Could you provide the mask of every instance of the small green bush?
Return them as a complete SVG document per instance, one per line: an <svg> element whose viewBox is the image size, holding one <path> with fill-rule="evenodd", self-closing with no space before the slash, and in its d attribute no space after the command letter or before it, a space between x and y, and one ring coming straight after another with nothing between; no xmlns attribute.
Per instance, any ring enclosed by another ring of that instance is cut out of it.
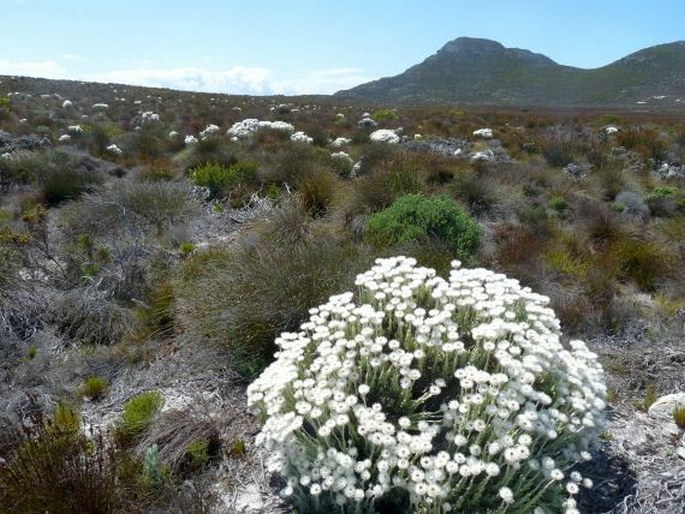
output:
<svg viewBox="0 0 685 514"><path fill-rule="evenodd" d="M125 447L129 447L136 443L146 432L151 425L154 418L164 404L164 400L160 393L156 391L151 391L137 395L125 403L122 416L115 426L114 430L115 438L119 444Z"/></svg>
<svg viewBox="0 0 685 514"><path fill-rule="evenodd" d="M400 245L419 240L434 239L449 243L457 258L466 259L474 253L480 242L481 230L476 222L451 199L446 196L427 197L411 194L399 198L389 208L370 216L365 235L370 242L378 246Z"/></svg>
<svg viewBox="0 0 685 514"><path fill-rule="evenodd" d="M655 187L645 198L645 202L649 208L651 215L663 217L670 217L675 215L679 212L685 212L685 192L677 187L669 186Z"/></svg>
<svg viewBox="0 0 685 514"><path fill-rule="evenodd" d="M257 180L256 176L257 166L254 164L240 161L228 166L224 166L216 163L210 163L204 164L192 170L191 175L192 180L198 185L209 189L212 197L226 196L234 188L254 184Z"/></svg>

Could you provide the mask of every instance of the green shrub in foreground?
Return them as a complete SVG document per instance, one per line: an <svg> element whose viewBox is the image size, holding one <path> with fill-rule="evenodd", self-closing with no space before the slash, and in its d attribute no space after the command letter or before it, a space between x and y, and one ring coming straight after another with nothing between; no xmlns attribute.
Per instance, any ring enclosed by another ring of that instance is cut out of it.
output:
<svg viewBox="0 0 685 514"><path fill-rule="evenodd" d="M417 194L411 194L398 198L389 208L370 216L365 235L369 241L379 246L403 245L411 242L432 239L447 243L453 250L456 257L465 259L472 255L479 246L481 231L477 223L452 200L446 196L425 197Z"/></svg>

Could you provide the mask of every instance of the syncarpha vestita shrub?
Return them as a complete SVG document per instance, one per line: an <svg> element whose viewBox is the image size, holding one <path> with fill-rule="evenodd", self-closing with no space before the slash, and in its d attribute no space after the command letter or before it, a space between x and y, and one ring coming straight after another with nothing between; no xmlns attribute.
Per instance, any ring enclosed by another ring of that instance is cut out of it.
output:
<svg viewBox="0 0 685 514"><path fill-rule="evenodd" d="M606 390L602 367L582 341L572 341L567 349L560 341L559 321L547 306L548 299L520 286L517 281L484 269L463 269L455 260L448 280L438 277L433 269L417 267L413 258L398 257L377 260L373 269L356 277L357 294L345 293L310 311L311 316L298 333L283 333L277 340L276 359L248 389L248 404L266 420L256 442L266 454L270 471L280 474L288 483L282 492L308 513L334 507L341 512L374 512L382 504L403 499L405 506L395 505L392 511L421 513L470 512L574 513L579 488L593 485L574 468L580 462L591 459L590 451L602 429Z"/></svg>

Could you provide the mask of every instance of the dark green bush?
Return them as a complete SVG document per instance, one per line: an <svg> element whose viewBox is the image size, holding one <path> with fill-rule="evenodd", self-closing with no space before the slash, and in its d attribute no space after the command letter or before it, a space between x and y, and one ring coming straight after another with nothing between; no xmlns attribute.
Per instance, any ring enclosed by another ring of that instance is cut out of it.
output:
<svg viewBox="0 0 685 514"><path fill-rule="evenodd" d="M470 257L479 246L481 230L476 222L451 199L446 196L425 197L417 194L410 194L399 198L389 208L370 216L366 230L366 236L369 241L378 246L400 245L415 241L433 239L448 243L451 247L456 257L463 259Z"/></svg>

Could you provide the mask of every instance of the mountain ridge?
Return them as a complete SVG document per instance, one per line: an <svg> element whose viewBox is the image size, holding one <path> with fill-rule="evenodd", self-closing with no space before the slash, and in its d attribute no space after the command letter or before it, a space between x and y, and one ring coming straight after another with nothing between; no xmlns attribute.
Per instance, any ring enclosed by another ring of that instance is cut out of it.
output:
<svg viewBox="0 0 685 514"><path fill-rule="evenodd" d="M445 103L515 106L592 106L596 105L617 106L639 105L650 100L672 97L672 103L680 97L685 103L685 40L657 45L639 50L602 67L587 69L559 64L547 56L526 49L508 48L496 41L481 38L461 37L448 42L434 54L398 75L386 77L334 93L335 97L359 100L404 103L434 104Z"/></svg>

